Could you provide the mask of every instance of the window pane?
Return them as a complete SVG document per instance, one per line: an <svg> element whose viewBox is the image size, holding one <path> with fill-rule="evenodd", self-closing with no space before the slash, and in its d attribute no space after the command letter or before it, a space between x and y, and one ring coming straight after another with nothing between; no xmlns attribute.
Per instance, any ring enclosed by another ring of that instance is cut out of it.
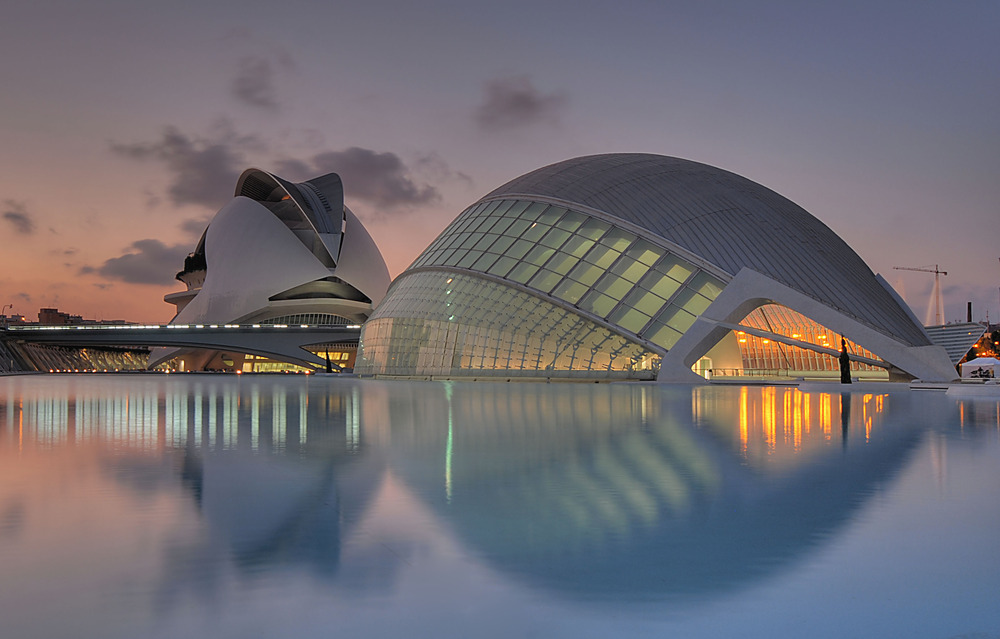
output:
<svg viewBox="0 0 1000 639"><path fill-rule="evenodd" d="M674 279L681 282L685 281L690 274L694 271L694 267L687 262L673 255L668 255L656 265L657 270L668 275Z"/></svg>
<svg viewBox="0 0 1000 639"><path fill-rule="evenodd" d="M538 221L546 224L553 225L561 218L566 211L566 209L561 207L550 206L539 216Z"/></svg>
<svg viewBox="0 0 1000 639"><path fill-rule="evenodd" d="M548 206L547 204L534 202L530 204L519 217L523 219L535 221L539 216Z"/></svg>
<svg viewBox="0 0 1000 639"><path fill-rule="evenodd" d="M539 266L544 265L547 260L555 253L555 250L541 245L535 245L528 253L523 260Z"/></svg>
<svg viewBox="0 0 1000 639"><path fill-rule="evenodd" d="M466 253L466 254L457 264L458 267L463 268L467 268L471 266L481 256L481 252L477 251L470 251Z"/></svg>
<svg viewBox="0 0 1000 639"><path fill-rule="evenodd" d="M581 262L570 272L569 277L589 287L595 283L605 271L601 268L590 264L586 262Z"/></svg>
<svg viewBox="0 0 1000 639"><path fill-rule="evenodd" d="M639 281L642 277L649 269L647 265L633 261L626 255L621 259L612 267L611 272L624 278L634 283Z"/></svg>
<svg viewBox="0 0 1000 639"><path fill-rule="evenodd" d="M481 256L473 265L471 268L474 270L487 271L497 259L497 255L488 253Z"/></svg>
<svg viewBox="0 0 1000 639"><path fill-rule="evenodd" d="M640 288L636 288L628 295L624 301L628 306L633 307L651 316L656 315L665 303L665 300L654 294L646 291Z"/></svg>
<svg viewBox="0 0 1000 639"><path fill-rule="evenodd" d="M651 317L640 312L623 305L614 311L608 318L608 320L636 334L650 321Z"/></svg>
<svg viewBox="0 0 1000 639"><path fill-rule="evenodd" d="M562 278L562 276L546 269L541 269L532 279L528 285L548 294Z"/></svg>
<svg viewBox="0 0 1000 639"><path fill-rule="evenodd" d="M642 263L648 266L652 266L663 255L664 251L645 240L639 239L630 247L626 253L633 259Z"/></svg>
<svg viewBox="0 0 1000 639"><path fill-rule="evenodd" d="M507 278L522 284L527 284L528 280L539 270L539 267L529 263L521 263L511 271Z"/></svg>
<svg viewBox="0 0 1000 639"><path fill-rule="evenodd" d="M479 240L473 248L477 250L486 251L500 236L491 233L487 233Z"/></svg>
<svg viewBox="0 0 1000 639"><path fill-rule="evenodd" d="M517 263L514 259L507 257L501 257L486 271L492 274L501 277L505 277L512 267Z"/></svg>
<svg viewBox="0 0 1000 639"><path fill-rule="evenodd" d="M619 257L620 253L600 244L594 247L587 255L584 259L589 262L604 269L609 268Z"/></svg>
<svg viewBox="0 0 1000 639"><path fill-rule="evenodd" d="M493 253L504 254L515 241L514 238L506 236L501 236L488 250Z"/></svg>
<svg viewBox="0 0 1000 639"><path fill-rule="evenodd" d="M724 287L724 284L716 278L702 271L696 274L692 281L687 284L687 288L690 288L710 299L715 299Z"/></svg>
<svg viewBox="0 0 1000 639"><path fill-rule="evenodd" d="M531 224L531 222L524 220L514 220L507 230L505 234L514 237L519 237Z"/></svg>
<svg viewBox="0 0 1000 639"><path fill-rule="evenodd" d="M545 245L556 249L560 248L570 235L569 231L553 228L539 241Z"/></svg>
<svg viewBox="0 0 1000 639"><path fill-rule="evenodd" d="M580 227L588 218L582 214L572 211L568 211L556 225L558 227L570 231L574 231Z"/></svg>
<svg viewBox="0 0 1000 639"><path fill-rule="evenodd" d="M507 255L516 259L522 259L526 253L534 247L533 243L526 240L518 240L504 253Z"/></svg>
<svg viewBox="0 0 1000 639"><path fill-rule="evenodd" d="M521 236L521 238L534 242L538 242L541 238L551 227L537 222L530 225Z"/></svg>
<svg viewBox="0 0 1000 639"><path fill-rule="evenodd" d="M576 258L570 255L558 251L555 256L551 258L546 268L565 276L578 262Z"/></svg>
<svg viewBox="0 0 1000 639"><path fill-rule="evenodd" d="M562 246L562 250L573 255L578 258L582 258L590 248L594 245L594 241L577 235L574 235L568 239L566 243Z"/></svg>
<svg viewBox="0 0 1000 639"><path fill-rule="evenodd" d="M631 289L634 285L630 282L612 274L606 274L598 283L595 287L595 289L617 300L622 300Z"/></svg>
<svg viewBox="0 0 1000 639"><path fill-rule="evenodd" d="M578 234L593 240L599 240L611 227L611 225L605 222L593 218L589 218L577 231Z"/></svg>
<svg viewBox="0 0 1000 639"><path fill-rule="evenodd" d="M606 317L616 305L616 300L613 299L596 291L592 290L586 294L579 304L579 307L601 317Z"/></svg>
<svg viewBox="0 0 1000 639"><path fill-rule="evenodd" d="M654 323L657 328L647 331L647 339L652 342L669 350L677 341L680 337L681 333L667 326Z"/></svg>
<svg viewBox="0 0 1000 639"><path fill-rule="evenodd" d="M507 217L519 218L521 215L531 203L527 201L519 200L521 201L514 201L509 208L504 214Z"/></svg>
<svg viewBox="0 0 1000 639"><path fill-rule="evenodd" d="M612 228L608 232L599 242L620 252L624 250L637 238L629 232L616 228Z"/></svg>
<svg viewBox="0 0 1000 639"><path fill-rule="evenodd" d="M551 294L563 300L572 304L576 304L584 294L588 292L589 288L579 283L569 279L564 279Z"/></svg>

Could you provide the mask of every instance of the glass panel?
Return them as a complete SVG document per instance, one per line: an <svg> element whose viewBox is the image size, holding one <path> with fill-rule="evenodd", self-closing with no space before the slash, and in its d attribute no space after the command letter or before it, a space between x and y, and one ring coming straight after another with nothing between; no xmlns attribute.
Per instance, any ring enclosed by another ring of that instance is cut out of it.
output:
<svg viewBox="0 0 1000 639"><path fill-rule="evenodd" d="M650 321L651 317L640 312L623 305L618 308L608 317L608 321L615 323L623 328L636 334Z"/></svg>
<svg viewBox="0 0 1000 639"><path fill-rule="evenodd" d="M549 231L551 227L537 222L531 224L527 230L521 235L521 238L534 242L538 242L545 233Z"/></svg>
<svg viewBox="0 0 1000 639"><path fill-rule="evenodd" d="M577 235L574 235L568 239L566 243L562 246L562 250L573 255L578 258L582 258L590 248L594 245L594 241Z"/></svg>
<svg viewBox="0 0 1000 639"><path fill-rule="evenodd" d="M589 288L582 284L569 279L564 279L551 294L563 300L572 304L576 304L584 294L588 292Z"/></svg>
<svg viewBox="0 0 1000 639"><path fill-rule="evenodd" d="M497 262L487 271L492 274L504 278L517 262L515 259L508 257L502 257L497 260Z"/></svg>
<svg viewBox="0 0 1000 639"><path fill-rule="evenodd" d="M532 221L536 220L539 216L548 206L547 204L534 202L529 205L519 217L523 219Z"/></svg>
<svg viewBox="0 0 1000 639"><path fill-rule="evenodd" d="M586 294L579 304L579 307L601 317L604 317L613 310L617 302L613 299L596 291L592 290Z"/></svg>
<svg viewBox="0 0 1000 639"><path fill-rule="evenodd" d="M464 250L455 250L441 262L442 265L451 266L456 266L461 259L466 253Z"/></svg>
<svg viewBox="0 0 1000 639"><path fill-rule="evenodd" d="M503 200L498 204L497 208L492 211L492 216L503 216L507 211L514 203L516 201L510 200Z"/></svg>
<svg viewBox="0 0 1000 639"><path fill-rule="evenodd" d="M501 202L499 201L494 201L487 204L483 208L478 210L476 214L478 216L487 216L491 213L498 207Z"/></svg>
<svg viewBox="0 0 1000 639"><path fill-rule="evenodd" d="M519 260L524 257L525 254L535 246L534 243L524 240L517 240L504 254Z"/></svg>
<svg viewBox="0 0 1000 639"><path fill-rule="evenodd" d="M502 236L489 248L489 252L501 254L505 253L515 241L514 237Z"/></svg>
<svg viewBox="0 0 1000 639"><path fill-rule="evenodd" d="M635 288L624 300L625 304L651 316L655 316L667 301L654 294L646 291L640 288Z"/></svg>
<svg viewBox="0 0 1000 639"><path fill-rule="evenodd" d="M625 250L636 238L633 234L618 228L611 228L608 232L599 242L620 252Z"/></svg>
<svg viewBox="0 0 1000 639"><path fill-rule="evenodd" d="M555 256L552 257L546 267L547 268L562 275L566 275L578 262L576 258L570 255L558 251Z"/></svg>
<svg viewBox="0 0 1000 639"><path fill-rule="evenodd" d="M627 293L632 289L633 284L619 277L609 273L602 278L595 287L595 289L610 296L616 300L620 300L624 298Z"/></svg>
<svg viewBox="0 0 1000 639"><path fill-rule="evenodd" d="M609 268L619 257L620 253L602 245L596 245L587 255L584 259L589 262L605 269Z"/></svg>
<svg viewBox="0 0 1000 639"><path fill-rule="evenodd" d="M562 276L546 269L541 269L532 279L528 285L546 293L552 290L555 285L562 279Z"/></svg>
<svg viewBox="0 0 1000 639"><path fill-rule="evenodd" d="M467 268L471 266L482 254L478 251L470 251L458 261L457 266L463 268Z"/></svg>
<svg viewBox="0 0 1000 639"><path fill-rule="evenodd" d="M550 206L539 216L538 221L545 224L554 225L563 215L566 211L566 209L561 207Z"/></svg>
<svg viewBox="0 0 1000 639"><path fill-rule="evenodd" d="M520 200L518 201L513 201L509 209L504 213L505 217L519 218L521 215L532 202Z"/></svg>
<svg viewBox="0 0 1000 639"><path fill-rule="evenodd" d="M523 260L539 266L544 265L547 260L555 253L555 250L541 245L535 245L528 253Z"/></svg>
<svg viewBox="0 0 1000 639"><path fill-rule="evenodd" d="M569 277L589 287L595 283L605 272L602 268L589 264L586 262L581 262L570 272Z"/></svg>
<svg viewBox="0 0 1000 639"><path fill-rule="evenodd" d="M488 249L499 237L499 236L491 233L487 233L479 240L473 248L476 250L484 251Z"/></svg>
<svg viewBox="0 0 1000 639"><path fill-rule="evenodd" d="M483 271L487 271L497 259L497 255L488 253L481 256L473 265L471 268L474 270Z"/></svg>
<svg viewBox="0 0 1000 639"><path fill-rule="evenodd" d="M595 241L601 238L611 227L611 225L605 222L590 217L577 231L577 234L581 235Z"/></svg>
<svg viewBox="0 0 1000 639"><path fill-rule="evenodd" d="M644 239L638 239L626 252L631 258L648 266L652 266L665 252Z"/></svg>
<svg viewBox="0 0 1000 639"><path fill-rule="evenodd" d="M661 272L668 275L674 279L681 282L685 281L690 274L694 271L694 266L670 253L656 265L656 269Z"/></svg>
<svg viewBox="0 0 1000 639"><path fill-rule="evenodd" d="M688 330L695 320L695 316L688 312L671 304L661 317L657 319L682 333Z"/></svg>
<svg viewBox="0 0 1000 639"><path fill-rule="evenodd" d="M649 269L647 265L637 262L632 261L626 253L612 268L610 272L621 276L633 283L638 282Z"/></svg>
<svg viewBox="0 0 1000 639"><path fill-rule="evenodd" d="M695 315L700 315L711 304L711 300L686 288L682 291L672 303L682 307L689 312Z"/></svg>
<svg viewBox="0 0 1000 639"><path fill-rule="evenodd" d="M687 283L687 287L694 290L708 298L714 300L724 287L724 284L716 278L702 271L695 275L691 282Z"/></svg>
<svg viewBox="0 0 1000 639"><path fill-rule="evenodd" d="M532 223L526 220L514 220L507 230L505 234L514 237L519 237Z"/></svg>
<svg viewBox="0 0 1000 639"><path fill-rule="evenodd" d="M464 240L460 246L460 248L472 248L482 237L482 233L470 233L468 237Z"/></svg>
<svg viewBox="0 0 1000 639"><path fill-rule="evenodd" d="M570 231L574 231L580 227L589 217L574 211L568 211L556 225L558 227Z"/></svg>
<svg viewBox="0 0 1000 639"><path fill-rule="evenodd" d="M654 330L647 331L647 339L653 343L668 349L672 348L681 336L681 333L667 326L654 323L657 328Z"/></svg>
<svg viewBox="0 0 1000 639"><path fill-rule="evenodd" d="M523 284L527 284L528 280L539 270L538 266L528 263L521 263L511 271L507 278Z"/></svg>
<svg viewBox="0 0 1000 639"><path fill-rule="evenodd" d="M547 246L558 249L566 240L570 235L569 231L553 228L540 240L541 243Z"/></svg>

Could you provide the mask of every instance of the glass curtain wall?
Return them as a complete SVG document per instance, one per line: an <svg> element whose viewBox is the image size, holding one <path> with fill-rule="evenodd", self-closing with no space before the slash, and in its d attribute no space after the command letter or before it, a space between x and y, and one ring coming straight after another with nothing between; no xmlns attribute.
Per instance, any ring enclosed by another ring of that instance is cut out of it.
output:
<svg viewBox="0 0 1000 639"><path fill-rule="evenodd" d="M575 376L589 371L594 378L656 369L662 353L669 349L718 295L725 283L669 250L607 222L565 207L526 200L495 200L476 204L457 218L400 277L364 328L359 374L461 375L532 371L541 376ZM521 335L537 342L537 356L450 357L448 325L485 328L488 335L471 348L500 353L505 347L501 334ZM461 305L446 296L462 291L474 294L476 287L483 289L478 309L468 300ZM516 299L519 307L532 310L514 314L502 307ZM561 326L566 337L555 338L545 322ZM580 357L580 353L596 348L603 355ZM562 351L577 342L576 355L568 356ZM469 277L479 272L492 278Z"/></svg>

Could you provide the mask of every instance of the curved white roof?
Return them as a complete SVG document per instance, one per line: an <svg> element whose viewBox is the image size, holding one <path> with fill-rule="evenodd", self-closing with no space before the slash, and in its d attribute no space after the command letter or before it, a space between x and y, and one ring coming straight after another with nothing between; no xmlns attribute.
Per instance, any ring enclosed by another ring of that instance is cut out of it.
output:
<svg viewBox="0 0 1000 639"><path fill-rule="evenodd" d="M922 328L878 280L866 264L836 233L795 203L765 187L733 173L693 161L651 154L607 154L575 158L544 167L514 179L490 193L481 200L517 197L544 197L583 205L643 228L701 257L734 277L744 267L760 272L843 313L883 333L917 347L931 344Z"/></svg>

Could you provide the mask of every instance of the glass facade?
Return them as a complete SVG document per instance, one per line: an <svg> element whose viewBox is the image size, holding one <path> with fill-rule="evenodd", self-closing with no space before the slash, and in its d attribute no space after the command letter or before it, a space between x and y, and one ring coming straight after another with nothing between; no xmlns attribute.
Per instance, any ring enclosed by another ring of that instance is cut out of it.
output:
<svg viewBox="0 0 1000 639"><path fill-rule="evenodd" d="M743 362L744 372L763 371L835 372L840 370L837 357L804 348L799 348L747 333L737 331L737 338ZM842 336L789 308L775 304L770 304L755 309L742 321L741 325L840 351ZM858 355L874 360L880 359L871 352L847 339L848 350L851 354ZM884 369L853 360L850 369L857 371L884 373Z"/></svg>
<svg viewBox="0 0 1000 639"><path fill-rule="evenodd" d="M430 271L408 275L394 287L394 291L365 325L361 343L362 356L354 369L362 374L441 376L554 377L583 377L652 379L658 368L660 355L575 313L505 284L466 275Z"/></svg>
<svg viewBox="0 0 1000 639"><path fill-rule="evenodd" d="M724 282L670 251L610 223L566 207L511 198L478 203L459 216L400 277L364 329L358 372L365 374L428 375L517 374L539 376L608 376L643 377L658 366L659 356L673 345L723 289ZM456 327L486 331L473 337L463 332L458 347ZM478 272L519 285L515 287L473 275ZM575 310L549 302L554 298ZM518 356L514 341L524 347ZM600 323L606 322L619 330L610 330Z"/></svg>

